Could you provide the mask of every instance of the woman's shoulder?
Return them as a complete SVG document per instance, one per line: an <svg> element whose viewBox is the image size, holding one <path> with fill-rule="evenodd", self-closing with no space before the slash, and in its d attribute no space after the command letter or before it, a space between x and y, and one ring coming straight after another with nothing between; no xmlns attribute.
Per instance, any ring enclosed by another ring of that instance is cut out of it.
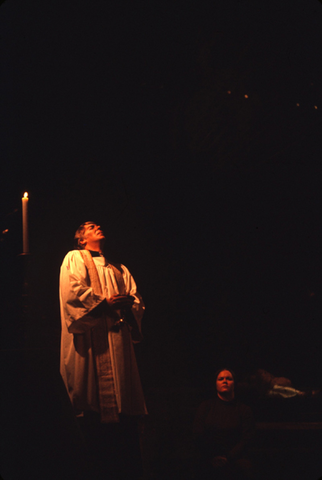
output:
<svg viewBox="0 0 322 480"><path fill-rule="evenodd" d="M199 408L198 409L202 411L208 411L212 409L216 404L216 397L212 397L204 400L199 404Z"/></svg>
<svg viewBox="0 0 322 480"><path fill-rule="evenodd" d="M236 403L236 408L239 412L240 415L244 418L252 418L253 416L253 412L250 406L244 403L237 400Z"/></svg>

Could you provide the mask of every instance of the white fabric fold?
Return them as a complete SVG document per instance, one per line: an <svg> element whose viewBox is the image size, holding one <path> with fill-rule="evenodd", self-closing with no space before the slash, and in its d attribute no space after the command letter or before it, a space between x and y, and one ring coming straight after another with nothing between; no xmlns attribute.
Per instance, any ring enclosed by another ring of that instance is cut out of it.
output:
<svg viewBox="0 0 322 480"><path fill-rule="evenodd" d="M136 361L130 332L126 324L117 329L113 329L114 320L103 311L99 312L95 310L105 299L115 294L119 294L118 287L112 267L105 263L104 257L94 257L93 260L96 267L102 290L102 294L98 295L94 293L86 267L80 251L74 250L67 254L61 266L60 283L60 294L62 329L61 344L61 361L60 365L61 373L72 403L77 413L86 410L100 411L96 370L93 346L92 331L101 321L106 322L108 335L108 343L110 351L117 405L119 413L138 415L147 413ZM135 297L132 312L140 332L142 316L145 308L141 297L138 293L135 282L129 271L124 265L120 265L126 293Z"/></svg>

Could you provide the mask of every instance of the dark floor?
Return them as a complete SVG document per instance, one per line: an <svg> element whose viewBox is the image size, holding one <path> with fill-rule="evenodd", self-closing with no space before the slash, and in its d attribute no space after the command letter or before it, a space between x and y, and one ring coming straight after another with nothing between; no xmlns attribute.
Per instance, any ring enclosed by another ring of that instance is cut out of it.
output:
<svg viewBox="0 0 322 480"><path fill-rule="evenodd" d="M24 478L56 480L90 478L92 472L87 471L86 450L59 374L56 357L46 354L44 350L25 351L12 349L1 351L2 379L2 403L1 474L4 480L20 480ZM263 402L255 412L257 416L257 436L251 454L259 480L273 479L290 480L318 480L322 475L322 402L320 398L301 401ZM150 416L143 418L140 426L144 476L144 480L182 479L192 479L196 457L192 440L191 427L196 408L203 399L200 391L190 386L178 386L169 388L148 388L145 393Z"/></svg>
<svg viewBox="0 0 322 480"><path fill-rule="evenodd" d="M278 479L285 480L319 479L322 475L322 398L307 398L300 402L284 400L280 402L264 402L259 411L265 408L265 420L257 418L257 427L256 438L250 452L258 480ZM143 456L147 479L164 479L168 478L183 479L191 479L195 478L193 474L196 457L192 442L191 427L197 405L200 400L197 390L185 388L160 392L148 392L147 398L151 405L150 411L151 415L145 420L145 429L142 435ZM154 396L155 402L151 401ZM285 416L283 420L283 411Z"/></svg>

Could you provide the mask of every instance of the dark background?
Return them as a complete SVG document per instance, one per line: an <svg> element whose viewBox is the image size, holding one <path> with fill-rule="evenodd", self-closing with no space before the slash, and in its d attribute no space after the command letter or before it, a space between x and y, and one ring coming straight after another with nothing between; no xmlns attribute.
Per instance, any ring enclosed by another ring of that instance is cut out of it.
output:
<svg viewBox="0 0 322 480"><path fill-rule="evenodd" d="M6 1L1 6L1 180L0 199L1 231L10 230L1 236L2 289L5 294L3 349L16 348L15 323L11 305L19 291L17 256L21 251L21 195L29 191L31 269L29 285L30 311L27 329L27 346L50 351L58 365L60 326L58 299L58 270L65 254L72 248L73 234L81 222L96 220L106 232L108 256L129 266L147 306L143 327L145 339L137 351L144 388L166 385L206 385L217 367L228 364L241 374L262 367L279 376L288 376L298 386L320 385L321 347L321 121L322 100L321 81L322 7L318 0L260 2L249 0L213 2L181 1L54 1Z"/></svg>

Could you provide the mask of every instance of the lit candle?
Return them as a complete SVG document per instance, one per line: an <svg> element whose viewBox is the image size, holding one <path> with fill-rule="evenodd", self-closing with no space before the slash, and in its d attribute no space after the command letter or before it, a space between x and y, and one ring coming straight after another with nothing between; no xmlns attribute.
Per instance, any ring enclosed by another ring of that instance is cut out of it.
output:
<svg viewBox="0 0 322 480"><path fill-rule="evenodd" d="M23 253L25 254L29 253L28 231L28 194L29 193L25 192L22 198L22 216L23 236Z"/></svg>

